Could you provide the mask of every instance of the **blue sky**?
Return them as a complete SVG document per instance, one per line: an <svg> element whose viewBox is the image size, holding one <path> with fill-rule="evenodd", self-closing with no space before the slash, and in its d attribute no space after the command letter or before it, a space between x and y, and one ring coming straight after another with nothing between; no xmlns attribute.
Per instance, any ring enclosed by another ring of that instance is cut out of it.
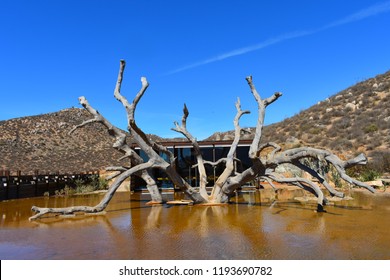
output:
<svg viewBox="0 0 390 280"><path fill-rule="evenodd" d="M245 80L246 75L253 75L254 81L263 98L281 90L284 96L267 108L266 124L280 121L358 82L390 70L390 1L360 0L346 1L334 0L238 1L202 0L194 1L70 0L34 1L0 0L0 120L52 112L71 107L80 107L77 98L83 96L113 123L122 128L126 127L125 111L113 95L120 59L125 59L127 63L122 93L131 100L140 88L140 77L145 75L151 84L138 108L136 116L139 125L145 132L167 137L180 136L170 130L175 120L180 121L184 102L189 109L188 129L200 140L217 131L232 130L235 111L234 102L240 97L243 109L251 110L252 114L244 116L241 122L242 126L254 126L256 119L256 105Z"/></svg>

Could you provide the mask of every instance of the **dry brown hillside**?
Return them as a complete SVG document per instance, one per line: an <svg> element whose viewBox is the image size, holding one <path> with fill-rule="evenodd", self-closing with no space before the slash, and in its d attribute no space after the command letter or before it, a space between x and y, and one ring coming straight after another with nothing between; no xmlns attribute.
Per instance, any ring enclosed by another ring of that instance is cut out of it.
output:
<svg viewBox="0 0 390 280"><path fill-rule="evenodd" d="M98 124L91 124L81 129L76 130L73 134L69 135L68 132L76 125L80 124L82 121L90 118L89 113L83 109L72 108L53 113L29 117L18 118L0 122L0 169L7 169L13 171L21 170L24 173L33 173L36 169L43 173L53 173L58 172L63 173L93 171L102 169L110 165L119 165L118 159L122 155L112 148L112 139L108 134L105 128Z"/></svg>
<svg viewBox="0 0 390 280"><path fill-rule="evenodd" d="M73 108L62 110L58 112L39 115L12 119L0 122L0 170L8 170L15 172L19 170L24 174L32 174L37 170L41 173L75 173L102 170L109 166L128 165L127 160L117 161L123 155L113 148L114 139L108 134L107 130L103 125L96 123L87 125L82 128L78 129L69 136L69 131L75 126L80 124L84 121L92 117L85 109ZM155 135L147 135L156 142L173 141L182 141L185 140L181 138L169 139L165 139Z"/></svg>
<svg viewBox="0 0 390 280"><path fill-rule="evenodd" d="M285 143L292 145L305 145L328 149L346 157L351 157L361 152L366 153L372 161L382 161L384 157L389 158L390 152L390 71L386 73L356 84L303 111L288 119L265 127L263 139L264 142L273 141L280 144ZM230 132L216 133L206 140L221 139L231 139L234 133ZM245 138L251 138L253 134L246 134Z"/></svg>

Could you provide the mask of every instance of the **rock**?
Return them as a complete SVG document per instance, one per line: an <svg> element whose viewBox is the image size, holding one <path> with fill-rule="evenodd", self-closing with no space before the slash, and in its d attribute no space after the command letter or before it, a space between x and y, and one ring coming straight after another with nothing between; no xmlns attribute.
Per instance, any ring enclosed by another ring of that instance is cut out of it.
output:
<svg viewBox="0 0 390 280"><path fill-rule="evenodd" d="M390 185L390 179L382 178L381 181L386 185Z"/></svg>
<svg viewBox="0 0 390 280"><path fill-rule="evenodd" d="M330 108L328 108L326 109L326 113L328 113L334 110L333 109L331 106Z"/></svg>
<svg viewBox="0 0 390 280"><path fill-rule="evenodd" d="M223 136L223 139L224 141L231 140L234 138L230 135L227 134Z"/></svg>
<svg viewBox="0 0 390 280"><path fill-rule="evenodd" d="M66 128L67 126L68 125L64 122L59 122L58 125L59 128Z"/></svg>
<svg viewBox="0 0 390 280"><path fill-rule="evenodd" d="M166 204L171 205L193 205L193 201L191 200L174 200L172 201L167 201Z"/></svg>
<svg viewBox="0 0 390 280"><path fill-rule="evenodd" d="M373 180L375 181L370 181L364 182L367 184L373 187L382 187L384 186L382 180Z"/></svg>
<svg viewBox="0 0 390 280"><path fill-rule="evenodd" d="M299 140L296 138L292 136L291 136L286 139L286 143L291 144L299 143Z"/></svg>
<svg viewBox="0 0 390 280"><path fill-rule="evenodd" d="M287 164L283 164L276 167L275 171L278 173L282 174L287 177L295 176L301 176L302 174L302 170L295 166L291 164L285 163ZM290 173L290 176L289 175Z"/></svg>
<svg viewBox="0 0 390 280"><path fill-rule="evenodd" d="M350 109L354 111L356 109L356 105L352 103L347 103L345 107L345 109Z"/></svg>

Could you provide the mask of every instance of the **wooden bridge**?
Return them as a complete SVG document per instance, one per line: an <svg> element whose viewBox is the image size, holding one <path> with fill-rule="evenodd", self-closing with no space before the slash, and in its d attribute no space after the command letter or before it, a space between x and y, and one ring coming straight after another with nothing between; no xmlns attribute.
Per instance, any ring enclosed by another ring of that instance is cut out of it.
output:
<svg viewBox="0 0 390 280"><path fill-rule="evenodd" d="M14 172L14 173L8 170L0 170L0 201L5 200L22 198L42 196L46 194L54 195L56 190L62 190L66 185L73 186L76 179L89 180L94 177L99 176L99 171L88 172L75 174L40 174L38 170L32 175L23 175L21 171Z"/></svg>

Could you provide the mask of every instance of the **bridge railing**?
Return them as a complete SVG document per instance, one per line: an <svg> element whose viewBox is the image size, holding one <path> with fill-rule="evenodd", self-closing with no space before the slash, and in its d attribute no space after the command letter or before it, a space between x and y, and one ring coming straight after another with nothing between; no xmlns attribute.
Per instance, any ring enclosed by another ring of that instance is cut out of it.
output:
<svg viewBox="0 0 390 280"><path fill-rule="evenodd" d="M42 196L46 194L54 195L55 191L63 189L66 185L70 186L74 185L75 180L81 180L86 181L91 180L97 176L99 176L99 171L93 171L74 174L60 174L59 172L55 174L47 174L37 171L33 174L24 174L20 171L12 172L9 170L0 170L0 201L5 200L22 198Z"/></svg>

